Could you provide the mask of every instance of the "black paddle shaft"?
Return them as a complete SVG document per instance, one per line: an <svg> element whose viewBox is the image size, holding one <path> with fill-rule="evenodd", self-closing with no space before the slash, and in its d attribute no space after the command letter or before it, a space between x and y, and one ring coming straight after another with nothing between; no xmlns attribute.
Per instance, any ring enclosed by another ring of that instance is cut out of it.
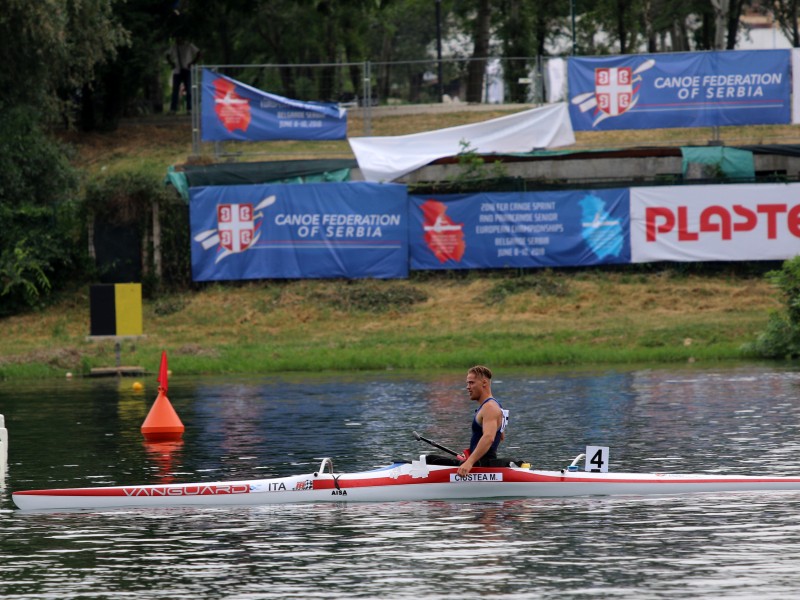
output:
<svg viewBox="0 0 800 600"><path fill-rule="evenodd" d="M425 442L445 452L454 456L458 456L460 454L453 450L443 446L418 434L415 430L413 434L416 440Z"/></svg>

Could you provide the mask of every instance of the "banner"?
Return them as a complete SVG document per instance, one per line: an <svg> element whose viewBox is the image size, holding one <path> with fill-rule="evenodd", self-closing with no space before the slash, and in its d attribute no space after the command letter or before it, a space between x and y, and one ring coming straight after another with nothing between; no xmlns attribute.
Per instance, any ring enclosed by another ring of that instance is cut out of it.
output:
<svg viewBox="0 0 800 600"><path fill-rule="evenodd" d="M190 189L190 209L192 273L195 281L284 278L403 278L408 276L407 215L406 186L357 182L292 185L255 185L200 187Z"/></svg>
<svg viewBox="0 0 800 600"><path fill-rule="evenodd" d="M791 118L790 50L759 50L616 56L569 59L568 74L571 119L575 130L602 130L724 126L789 123Z"/></svg>
<svg viewBox="0 0 800 600"><path fill-rule="evenodd" d="M536 148L556 147L574 144L575 140L566 104L562 103L533 109L487 121L415 134L396 136L348 138L364 178L368 181L392 181L418 168L444 157L455 156L468 150L480 153L500 153L529 152Z"/></svg>
<svg viewBox="0 0 800 600"><path fill-rule="evenodd" d="M791 48L791 64L792 72L795 76L792 79L792 124L800 124L800 48Z"/></svg>
<svg viewBox="0 0 800 600"><path fill-rule="evenodd" d="M201 87L201 140L207 141L237 140L242 141L289 140L324 140L345 139L347 132L347 112L334 103L305 102L286 98L262 91L207 69L203 69Z"/></svg>
<svg viewBox="0 0 800 600"><path fill-rule="evenodd" d="M689 262L712 261L786 260L800 254L800 184L753 184L631 188L631 234L632 262L675 261Z"/></svg>
<svg viewBox="0 0 800 600"><path fill-rule="evenodd" d="M629 194L627 189L605 189L588 191L545 192L485 193L467 195L411 196L409 235L411 270L444 269L555 267L630 263L629 226Z"/></svg>

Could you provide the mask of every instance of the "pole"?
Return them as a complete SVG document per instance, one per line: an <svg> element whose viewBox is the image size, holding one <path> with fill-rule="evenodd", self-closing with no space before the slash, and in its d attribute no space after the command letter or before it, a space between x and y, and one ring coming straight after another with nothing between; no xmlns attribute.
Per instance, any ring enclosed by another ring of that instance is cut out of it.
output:
<svg viewBox="0 0 800 600"><path fill-rule="evenodd" d="M365 136L371 136L371 106L372 102L371 79L371 61L365 61L363 69L363 83L364 87L363 91L364 101L363 113L364 117L364 132Z"/></svg>
<svg viewBox="0 0 800 600"><path fill-rule="evenodd" d="M195 157L200 156L201 118L201 84L200 80L202 72L198 65L195 64L190 67L191 76L191 80L190 84L192 89L191 110L192 144L192 152Z"/></svg>
<svg viewBox="0 0 800 600"><path fill-rule="evenodd" d="M441 18L441 0L436 0L436 30L437 44L438 78L438 91L439 101L442 102L444 95L443 75L442 52L442 41Z"/></svg>
<svg viewBox="0 0 800 600"><path fill-rule="evenodd" d="M572 55L574 56L576 53L576 25L575 4L576 0L570 0L571 22L572 44Z"/></svg>

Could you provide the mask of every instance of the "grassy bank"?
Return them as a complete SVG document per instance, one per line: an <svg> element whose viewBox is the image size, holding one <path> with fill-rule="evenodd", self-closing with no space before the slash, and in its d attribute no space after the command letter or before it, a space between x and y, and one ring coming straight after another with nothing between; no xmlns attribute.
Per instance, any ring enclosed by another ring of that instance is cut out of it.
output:
<svg viewBox="0 0 800 600"><path fill-rule="evenodd" d="M559 365L707 361L747 358L740 348L764 330L770 311L780 306L775 293L761 277L687 276L674 271L643 274L591 271L537 272L522 278L506 273L415 274L410 281L299 281L226 284L144 301L144 338L123 342L120 362L156 371L162 350L168 350L171 368L177 373L252 373L341 369L376 369L459 368L479 362L495 366ZM65 372L88 373L91 368L116 365L114 342L87 341L89 330L88 285L63 295L54 307L0 321L0 378L64 376ZM73 148L73 162L88 176L139 169L161 179L170 165L184 163L192 152L189 119L163 116L123 122L117 132L61 135ZM711 130L699 129L578 133L575 149L651 145L706 144ZM373 117L371 135L398 135L486 120L518 109L494 111ZM248 160L277 160L353 156L346 141L326 142L272 142L247 146ZM724 143L797 143L800 130L792 126L720 128ZM356 117L349 122L350 135L363 135L363 123Z"/></svg>
<svg viewBox="0 0 800 600"><path fill-rule="evenodd" d="M688 276L670 272L626 275L618 273L567 271L515 277L509 274L418 275L408 281L288 281L209 286L200 291L144 301L144 338L125 341L121 347L122 363L156 371L162 350L168 351L171 370L183 374L212 374L334 370L460 368L477 362L499 367L547 365L619 364L645 362L708 362L745 358L741 347L764 329L770 310L780 307L774 291L763 279L728 276ZM0 378L64 376L67 371L80 375L95 367L115 366L115 349L112 341L86 341L89 330L88 288L64 296L57 305L47 311L5 319L0 347Z"/></svg>

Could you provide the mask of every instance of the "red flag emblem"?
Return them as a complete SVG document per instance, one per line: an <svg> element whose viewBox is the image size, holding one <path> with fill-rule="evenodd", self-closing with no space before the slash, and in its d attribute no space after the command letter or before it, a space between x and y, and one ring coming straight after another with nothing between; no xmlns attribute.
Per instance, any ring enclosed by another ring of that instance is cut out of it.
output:
<svg viewBox="0 0 800 600"><path fill-rule="evenodd" d="M443 203L433 200L428 200L422 205L424 238L427 245L440 262L444 263L448 260L460 261L466 249L463 231L463 223L455 223L445 214L447 209Z"/></svg>
<svg viewBox="0 0 800 600"><path fill-rule="evenodd" d="M244 132L248 129L251 119L251 110L248 100L238 95L235 91L235 84L222 78L217 78L213 83L215 89L214 94L214 108L218 117L226 129L231 132L238 128Z"/></svg>

